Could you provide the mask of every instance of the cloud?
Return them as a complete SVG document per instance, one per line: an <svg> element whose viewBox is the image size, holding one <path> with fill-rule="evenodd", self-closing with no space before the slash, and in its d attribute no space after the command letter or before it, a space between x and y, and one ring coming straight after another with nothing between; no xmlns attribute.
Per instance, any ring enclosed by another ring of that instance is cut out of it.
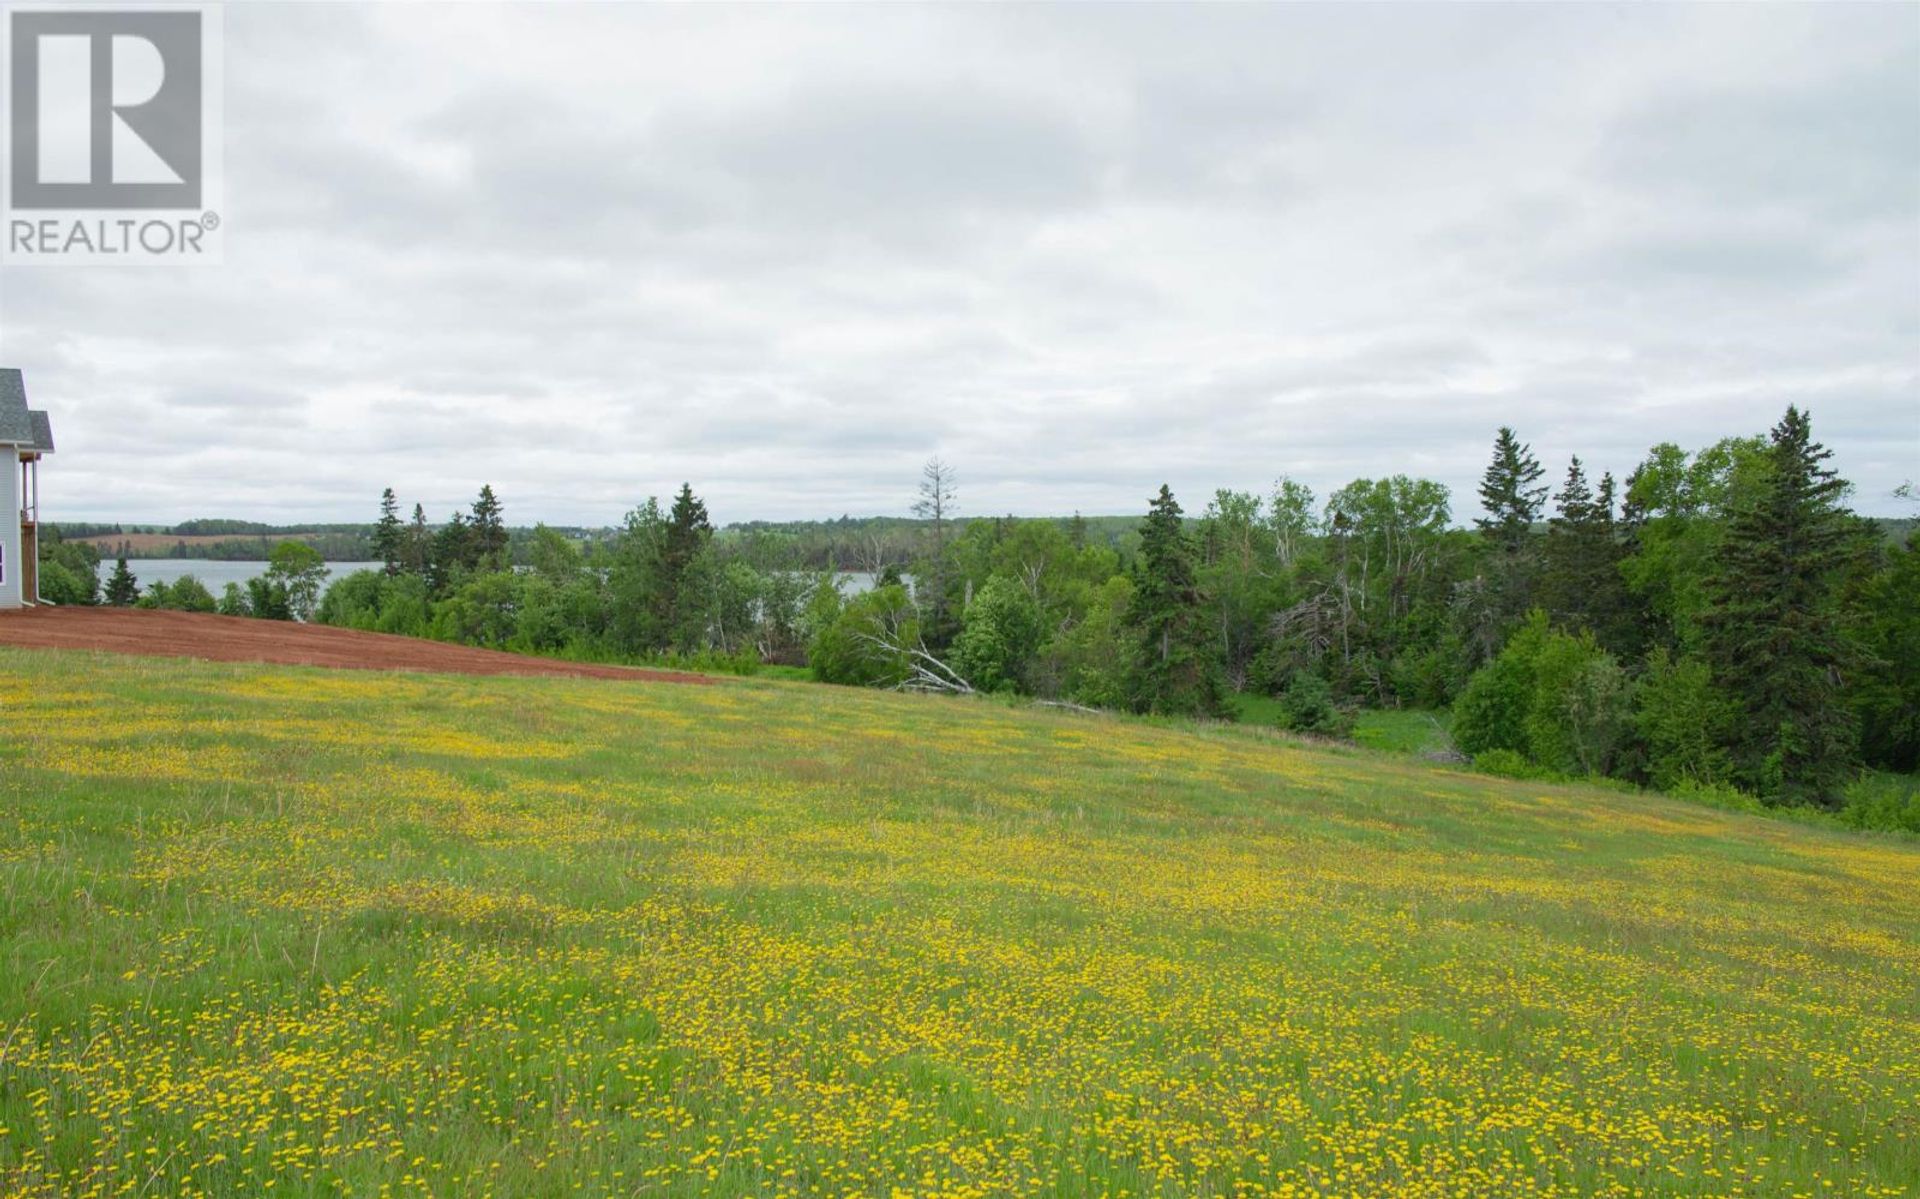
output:
<svg viewBox="0 0 1920 1199"><path fill-rule="evenodd" d="M1425 473L1448 484L1463 520L1495 425L1514 423L1556 473L1570 454L1624 474L1653 441L1695 445L1768 428L1788 402L1804 402L1871 511L1920 459L1920 30L1899 7L901 7L854 9L334 5L234 7L227 13L228 264L202 271L0 269L0 360L25 368L35 403L55 410L62 451L43 479L43 503L65 517L152 521L213 514L364 518L385 486L441 515L490 481L515 519L598 524L690 479L720 520L905 511L922 458L938 451L961 466L968 512L1136 511L1164 480L1196 511L1217 486L1261 490L1286 473L1327 492L1354 477Z"/></svg>

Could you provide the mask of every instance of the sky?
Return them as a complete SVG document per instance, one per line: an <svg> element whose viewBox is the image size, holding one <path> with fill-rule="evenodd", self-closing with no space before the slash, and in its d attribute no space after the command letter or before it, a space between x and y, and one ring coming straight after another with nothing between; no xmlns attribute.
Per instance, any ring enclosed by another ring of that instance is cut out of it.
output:
<svg viewBox="0 0 1920 1199"><path fill-rule="evenodd" d="M1891 489L1920 475L1920 5L651 7L611 5L232 5L225 12L225 265L194 269L0 268L0 364L23 368L33 404L53 410L58 451L41 472L44 517L152 522L221 515L282 522L371 519L383 486L439 519L491 482L513 523L604 524L690 480L719 522L906 513L924 460L937 453L956 468L964 514L1135 513L1164 481L1196 513L1217 487L1265 492L1284 474L1326 493L1351 479L1405 473L1446 482L1465 523L1496 427L1512 424L1557 480L1570 454L1623 476L1659 440L1694 448L1767 429L1790 402L1807 407L1864 513L1907 514Z"/></svg>

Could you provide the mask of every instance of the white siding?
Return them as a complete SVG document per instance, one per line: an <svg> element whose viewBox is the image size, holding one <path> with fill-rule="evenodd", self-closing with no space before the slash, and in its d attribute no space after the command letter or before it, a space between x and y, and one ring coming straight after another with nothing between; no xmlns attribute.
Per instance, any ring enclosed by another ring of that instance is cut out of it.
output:
<svg viewBox="0 0 1920 1199"><path fill-rule="evenodd" d="M0 500L4 500L4 506L0 506L0 552L4 575L0 580L0 609L21 607L21 539L20 520L21 498L19 494L21 470L16 449L11 446L0 446L0 472L6 476L6 482L0 489Z"/></svg>

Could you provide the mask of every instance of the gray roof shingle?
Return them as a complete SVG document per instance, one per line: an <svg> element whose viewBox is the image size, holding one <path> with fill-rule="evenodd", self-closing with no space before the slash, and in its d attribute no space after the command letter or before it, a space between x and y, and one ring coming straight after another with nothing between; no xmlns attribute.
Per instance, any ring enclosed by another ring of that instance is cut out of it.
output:
<svg viewBox="0 0 1920 1199"><path fill-rule="evenodd" d="M0 444L30 444L35 440L33 424L29 413L21 371L15 368L0 368Z"/></svg>
<svg viewBox="0 0 1920 1199"><path fill-rule="evenodd" d="M54 447L49 414L43 410L29 410L29 416L34 440L33 449L43 453L50 453L54 451Z"/></svg>

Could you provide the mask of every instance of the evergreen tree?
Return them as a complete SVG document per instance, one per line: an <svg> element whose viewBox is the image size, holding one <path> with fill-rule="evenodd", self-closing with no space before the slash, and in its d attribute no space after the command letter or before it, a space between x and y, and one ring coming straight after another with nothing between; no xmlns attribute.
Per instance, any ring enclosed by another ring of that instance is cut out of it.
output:
<svg viewBox="0 0 1920 1199"><path fill-rule="evenodd" d="M406 529L403 544L403 560L405 573L425 577L429 570L432 550L432 535L422 505L416 502L411 520Z"/></svg>
<svg viewBox="0 0 1920 1199"><path fill-rule="evenodd" d="M374 527L370 543L373 555L383 563L385 571L390 576L401 573L404 550L404 528L398 515L398 506L394 491L387 487L382 493L379 518Z"/></svg>
<svg viewBox="0 0 1920 1199"><path fill-rule="evenodd" d="M1182 509L1164 484L1144 520L1129 621L1139 639L1140 651L1132 687L1135 709L1146 713L1220 715L1225 708L1217 663L1212 658L1213 641L1197 584L1193 549L1182 524Z"/></svg>
<svg viewBox="0 0 1920 1199"><path fill-rule="evenodd" d="M1501 427L1497 433L1491 460L1478 490L1486 515L1475 522L1493 553L1486 566L1486 579L1478 612L1468 624L1483 626L1496 644L1537 602L1538 549L1531 529L1542 510L1549 488L1538 483L1545 473L1528 446L1520 442L1511 427Z"/></svg>
<svg viewBox="0 0 1920 1199"><path fill-rule="evenodd" d="M1755 495L1736 509L1722 539L1716 571L1708 580L1709 606L1703 619L1705 655L1717 685L1740 706L1742 715L1733 746L1734 768L1741 781L1775 803L1838 805L1855 763L1857 723L1841 692L1849 655L1841 634L1839 586L1854 546L1851 516L1840 505L1847 485L1823 464L1832 454L1812 439L1808 417L1793 406L1771 432L1767 476Z"/></svg>
<svg viewBox="0 0 1920 1199"><path fill-rule="evenodd" d="M1547 607L1562 624L1593 632L1603 645L1617 653L1633 647L1614 644L1627 633L1621 626L1626 603L1626 587L1620 572L1622 549L1614 523L1615 484L1610 474L1604 475L1597 493L1588 484L1580 458L1573 457L1563 488L1555 496L1557 507L1543 548L1544 564L1542 587Z"/></svg>
<svg viewBox="0 0 1920 1199"><path fill-rule="evenodd" d="M1476 527L1510 556L1519 553L1526 543L1532 526L1544 506L1549 488L1537 484L1545 473L1528 446L1519 442L1512 428L1504 426L1498 430L1490 463L1478 491L1488 516L1476 519Z"/></svg>
<svg viewBox="0 0 1920 1199"><path fill-rule="evenodd" d="M109 577L105 590L105 603L111 606L122 607L132 606L140 599L140 593L137 580L130 570L127 561L124 557L119 557Z"/></svg>
<svg viewBox="0 0 1920 1199"><path fill-rule="evenodd" d="M689 484L684 483L681 492L677 495L669 513L664 544L664 566L670 578L680 578L710 541L713 531L705 503L695 496Z"/></svg>
<svg viewBox="0 0 1920 1199"><path fill-rule="evenodd" d="M690 647L704 635L705 624L699 575L713 532L706 506L693 494L689 483L684 483L668 514L661 550L661 584L657 593L662 604L661 625L676 644Z"/></svg>
<svg viewBox="0 0 1920 1199"><path fill-rule="evenodd" d="M503 521L503 510L490 485L483 485L472 507L469 528L469 566L479 570L503 570L507 568L509 536Z"/></svg>
<svg viewBox="0 0 1920 1199"><path fill-rule="evenodd" d="M463 575L471 572L475 560L472 527L463 513L455 511L445 525L433 534L428 557L428 579L431 589L438 595L443 595L452 589Z"/></svg>

